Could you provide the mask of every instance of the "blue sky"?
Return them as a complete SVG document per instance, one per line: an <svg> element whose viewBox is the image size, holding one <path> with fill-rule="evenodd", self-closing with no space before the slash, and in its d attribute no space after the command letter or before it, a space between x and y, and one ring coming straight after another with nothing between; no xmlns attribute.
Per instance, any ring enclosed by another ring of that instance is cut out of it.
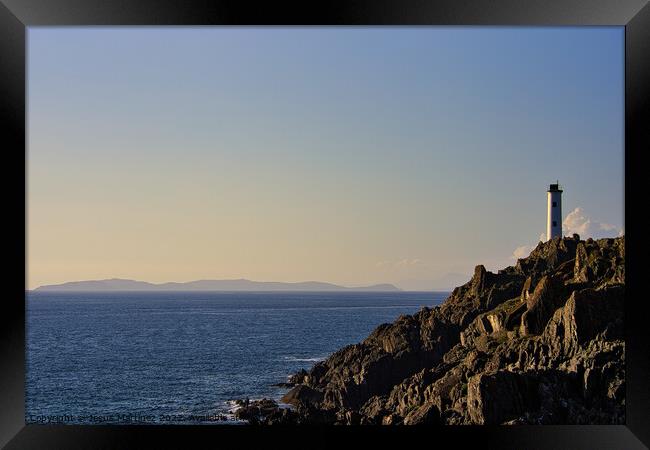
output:
<svg viewBox="0 0 650 450"><path fill-rule="evenodd" d="M82 279L119 277L158 281L181 281L203 278L245 278L284 281L319 280L351 285L388 281L410 289L440 288L452 278L464 278L477 263L495 270L514 263L513 252L523 256L545 231L547 187L557 179L564 185L565 234L578 229L585 236L616 236L623 228L624 33L622 27L550 28L454 27L273 28L238 27L158 28L35 28L28 30L28 286Z"/></svg>

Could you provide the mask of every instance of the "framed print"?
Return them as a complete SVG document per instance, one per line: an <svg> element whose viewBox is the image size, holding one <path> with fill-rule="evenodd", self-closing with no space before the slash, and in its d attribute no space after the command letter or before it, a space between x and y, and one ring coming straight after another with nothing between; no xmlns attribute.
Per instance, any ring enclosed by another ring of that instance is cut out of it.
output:
<svg viewBox="0 0 650 450"><path fill-rule="evenodd" d="M2 318L2 413L0 442L8 448L136 447L229 438L269 442L304 433L306 441L336 442L357 434L383 442L447 436L459 444L507 448L647 448L649 349L640 289L641 243L635 201L643 205L641 156L647 147L650 8L645 1L343 2L309 4L212 2L1 1L2 109L5 132L8 266Z"/></svg>

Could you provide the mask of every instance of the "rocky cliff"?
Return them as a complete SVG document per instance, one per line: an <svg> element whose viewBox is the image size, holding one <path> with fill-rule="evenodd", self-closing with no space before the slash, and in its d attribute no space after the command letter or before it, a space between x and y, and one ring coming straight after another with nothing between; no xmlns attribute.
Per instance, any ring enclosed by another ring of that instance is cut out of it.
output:
<svg viewBox="0 0 650 450"><path fill-rule="evenodd" d="M455 289L443 304L434 308L424 308L414 315L399 317L394 323L380 325L363 342L342 348L311 369L294 375L291 381L295 385L282 400L296 407L292 410L277 408L264 415L253 415L253 421L267 423L396 424L623 424L625 408L625 348L623 334L623 307L625 286L624 237L584 241L575 235L571 238L557 238L537 246L527 258L518 260L514 266L492 273L478 265L470 282Z"/></svg>

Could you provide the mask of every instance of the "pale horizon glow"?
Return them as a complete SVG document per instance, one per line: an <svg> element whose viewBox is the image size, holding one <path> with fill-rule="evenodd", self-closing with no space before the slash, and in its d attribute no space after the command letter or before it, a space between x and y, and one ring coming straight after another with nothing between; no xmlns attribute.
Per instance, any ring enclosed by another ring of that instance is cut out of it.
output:
<svg viewBox="0 0 650 450"><path fill-rule="evenodd" d="M580 233L582 237L613 237L623 233L624 83L624 31L622 27L323 27L170 27L29 27L28 32L27 267L27 289L70 281L121 278L156 283L205 279L242 279L289 282L319 281L351 286L391 283L406 290L444 290L467 281L477 263L494 271L512 264L535 246L546 225L546 188L557 179L563 186L563 234Z"/></svg>

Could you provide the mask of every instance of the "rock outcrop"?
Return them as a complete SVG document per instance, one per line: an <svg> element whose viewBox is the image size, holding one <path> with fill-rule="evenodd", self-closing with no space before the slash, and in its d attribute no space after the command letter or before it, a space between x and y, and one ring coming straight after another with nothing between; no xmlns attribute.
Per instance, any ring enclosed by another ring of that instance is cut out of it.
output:
<svg viewBox="0 0 650 450"><path fill-rule="evenodd" d="M394 323L380 325L364 341L341 349L308 371L297 374L290 380L297 385L282 399L295 408L271 421L260 423L320 423L343 424L624 424L625 396L625 346L623 338L623 307L625 287L624 237L583 241L575 235L569 238L557 238L538 245L529 256L495 274L478 265L469 283L455 289L442 305L432 308L422 308L417 314L399 317Z"/></svg>

